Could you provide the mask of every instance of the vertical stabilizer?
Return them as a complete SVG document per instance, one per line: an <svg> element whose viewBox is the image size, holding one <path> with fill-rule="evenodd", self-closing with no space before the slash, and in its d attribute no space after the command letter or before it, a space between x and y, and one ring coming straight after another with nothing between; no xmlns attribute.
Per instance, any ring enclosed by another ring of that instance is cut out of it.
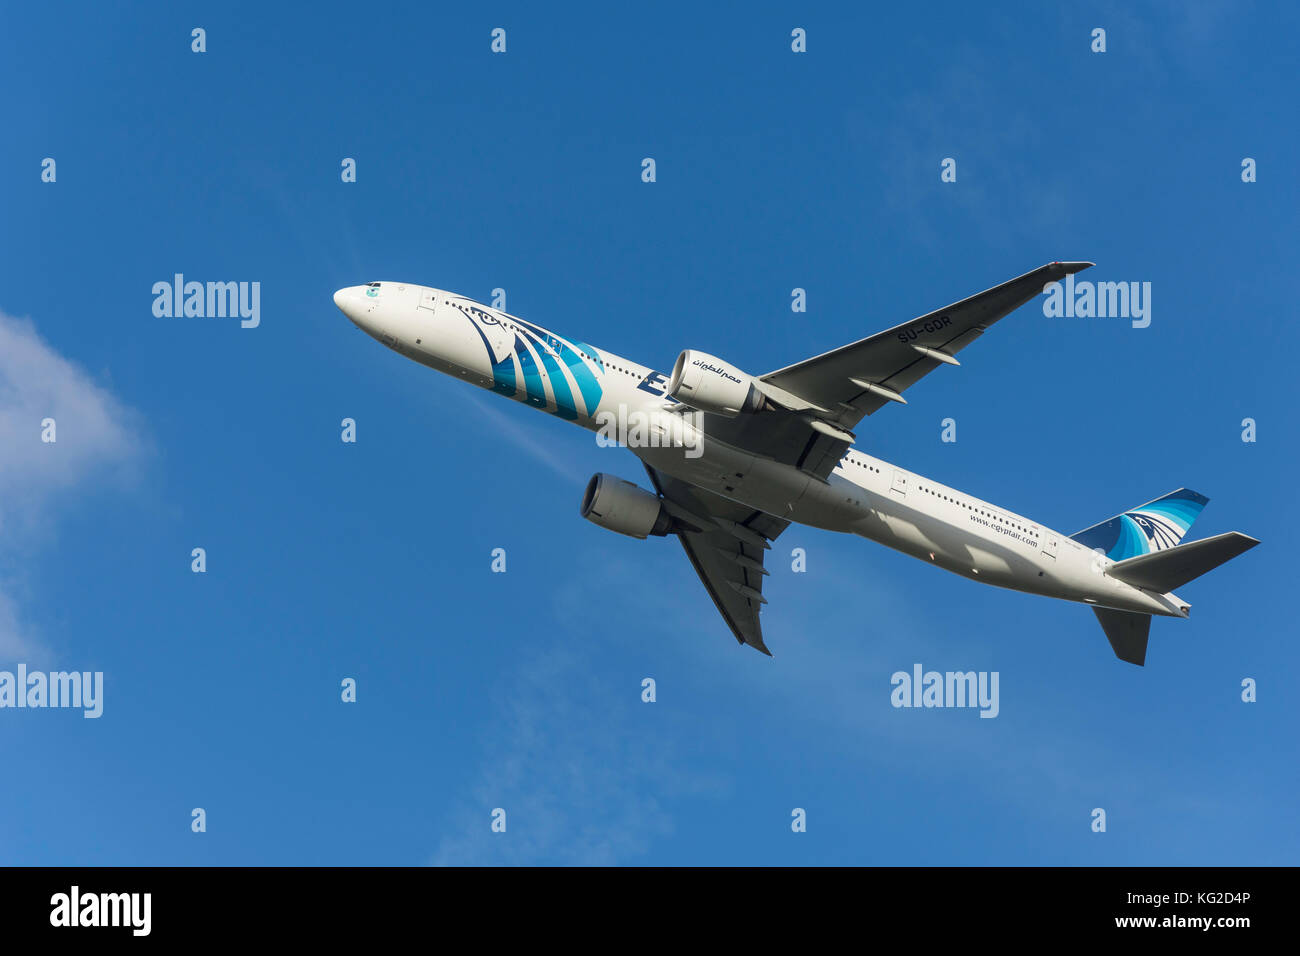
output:
<svg viewBox="0 0 1300 956"><path fill-rule="evenodd" d="M1094 550L1099 549L1113 560L1118 561L1174 547L1181 541L1208 501L1207 497L1185 488L1180 489L1072 535L1072 539Z"/></svg>

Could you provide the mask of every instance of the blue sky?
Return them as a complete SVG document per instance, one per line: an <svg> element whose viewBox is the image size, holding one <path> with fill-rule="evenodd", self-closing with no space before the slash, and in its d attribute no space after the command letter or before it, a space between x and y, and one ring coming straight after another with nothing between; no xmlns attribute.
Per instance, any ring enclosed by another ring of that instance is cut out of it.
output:
<svg viewBox="0 0 1300 956"><path fill-rule="evenodd" d="M1297 855L1294 589L1296 376L1293 361L1296 177L1294 10L1231 4L1022 4L985 12L960 3L868 11L853 5L654 6L623 9L321 4L312 11L159 3L12 7L0 36L6 136L0 169L0 664L105 672L104 713L0 710L0 862L15 864L829 863L846 864L1294 864ZM1086 608L977 586L865 541L792 527L775 546L764 627L773 660L736 645L674 541L624 539L580 520L576 505L591 472L644 477L630 452L598 448L589 433L407 362L362 335L331 304L333 289L373 279L407 279L486 300L501 286L512 313L664 370L683 347L706 350L758 375L937 308L1054 259L1093 259L1090 279L1152 282L1152 322L1046 318L1033 302L859 430L859 448L1069 533L1184 484L1212 498L1192 536L1242 529L1264 545L1182 590L1194 605L1191 621L1155 621L1146 669L1119 664ZM889 675L917 664L1000 673L1001 713L891 708ZM198 280L261 282L261 324L153 316L151 286L179 272ZM44 416L58 420L57 444L38 442ZM790 572L792 547L807 549L808 573ZM357 159L358 182L339 181L343 156ZM507 53L489 52L492 28L507 29ZM940 183L942 158L957 159L958 182ZM359 682L356 704L339 701L343 677ZM507 809L507 833L488 831L494 807ZM207 53L190 52L191 28L207 30ZM807 289L808 312L790 312L792 288ZM958 442L940 442L942 418L957 419ZM641 703L641 678L657 680L658 702ZM357 420L357 444L340 442L342 418ZM1092 28L1107 29L1107 53L1090 52ZM1090 832L1092 808L1107 809L1107 833ZM193 547L207 549L207 573L190 572ZM656 158L657 183L640 182L642 158ZM807 30L808 53L790 52L793 28ZM1245 677L1258 680L1258 703L1239 700ZM808 832L791 833L792 808L807 810ZM508 573L488 570L496 547L507 549ZM1258 182L1241 182L1242 158L1258 161ZM191 833L192 808L206 809L207 833ZM56 159L57 182L41 183L42 158Z"/></svg>

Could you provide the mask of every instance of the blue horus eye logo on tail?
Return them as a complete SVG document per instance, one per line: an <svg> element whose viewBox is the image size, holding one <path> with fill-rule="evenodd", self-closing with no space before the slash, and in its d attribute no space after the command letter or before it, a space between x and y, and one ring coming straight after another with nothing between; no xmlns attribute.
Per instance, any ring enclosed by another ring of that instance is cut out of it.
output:
<svg viewBox="0 0 1300 956"><path fill-rule="evenodd" d="M1193 491L1183 488L1072 535L1072 539L1092 549L1100 549L1112 560L1119 561L1173 547L1179 543L1210 499Z"/></svg>
<svg viewBox="0 0 1300 956"><path fill-rule="evenodd" d="M482 339L492 367L493 390L519 400L519 378L525 390L521 400L532 406L549 411L569 421L578 418L577 396L581 396L583 413L594 417L603 389L581 352L591 355L591 362L603 372L603 364L588 347L569 341L514 317L507 326L500 317L484 309L464 303L452 303L471 323ZM547 394L547 382L551 393Z"/></svg>

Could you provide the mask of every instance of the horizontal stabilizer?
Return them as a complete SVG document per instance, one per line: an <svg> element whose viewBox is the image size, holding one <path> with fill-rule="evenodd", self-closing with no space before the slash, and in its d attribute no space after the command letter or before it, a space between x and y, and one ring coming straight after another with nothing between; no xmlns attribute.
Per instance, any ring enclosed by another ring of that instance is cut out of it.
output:
<svg viewBox="0 0 1300 956"><path fill-rule="evenodd" d="M1120 660L1140 666L1144 665L1148 642L1151 615L1094 607L1093 609L1116 655Z"/></svg>
<svg viewBox="0 0 1300 956"><path fill-rule="evenodd" d="M1258 540L1238 532L1227 533L1187 543L1125 560L1111 566L1106 573L1115 578L1131 585L1161 594L1172 591L1259 544Z"/></svg>

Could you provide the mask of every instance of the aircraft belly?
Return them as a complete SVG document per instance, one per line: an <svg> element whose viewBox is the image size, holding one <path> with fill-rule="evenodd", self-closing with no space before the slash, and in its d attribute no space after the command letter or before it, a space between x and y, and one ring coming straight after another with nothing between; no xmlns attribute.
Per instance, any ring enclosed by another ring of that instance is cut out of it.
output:
<svg viewBox="0 0 1300 956"><path fill-rule="evenodd" d="M808 474L790 466L764 459L727 445L706 439L701 453L694 456L690 449L641 447L634 450L640 458L652 467L714 493L777 517L809 523L795 510L812 480Z"/></svg>
<svg viewBox="0 0 1300 956"><path fill-rule="evenodd" d="M679 447L633 447L633 451L647 464L676 478L729 498L740 500L738 492L754 461L754 456L726 446L706 441L703 453L697 454L690 449Z"/></svg>
<svg viewBox="0 0 1300 956"><path fill-rule="evenodd" d="M991 579L1008 579L1012 577L1012 566L1005 556L976 544L972 544L969 549L972 566L979 574L984 575Z"/></svg>
<svg viewBox="0 0 1300 956"><path fill-rule="evenodd" d="M636 454L652 467L727 498L772 515L812 527L856 534L973 580L1014 590L1146 613L1162 613L1160 600L1091 569L1091 555L1065 553L1050 561L1034 549L916 508L887 490L878 493L834 473L824 482L794 467L757 457L728 445L705 440L704 453L692 458L684 448L635 448Z"/></svg>
<svg viewBox="0 0 1300 956"><path fill-rule="evenodd" d="M999 586L1028 591L1044 591L1048 581L1038 576L1040 558L1036 554L1013 551L1004 540L987 538L975 531L909 505L905 499L897 499L889 492L874 492L834 475L827 486L814 482L795 515L796 520L836 530L848 531L968 578Z"/></svg>

